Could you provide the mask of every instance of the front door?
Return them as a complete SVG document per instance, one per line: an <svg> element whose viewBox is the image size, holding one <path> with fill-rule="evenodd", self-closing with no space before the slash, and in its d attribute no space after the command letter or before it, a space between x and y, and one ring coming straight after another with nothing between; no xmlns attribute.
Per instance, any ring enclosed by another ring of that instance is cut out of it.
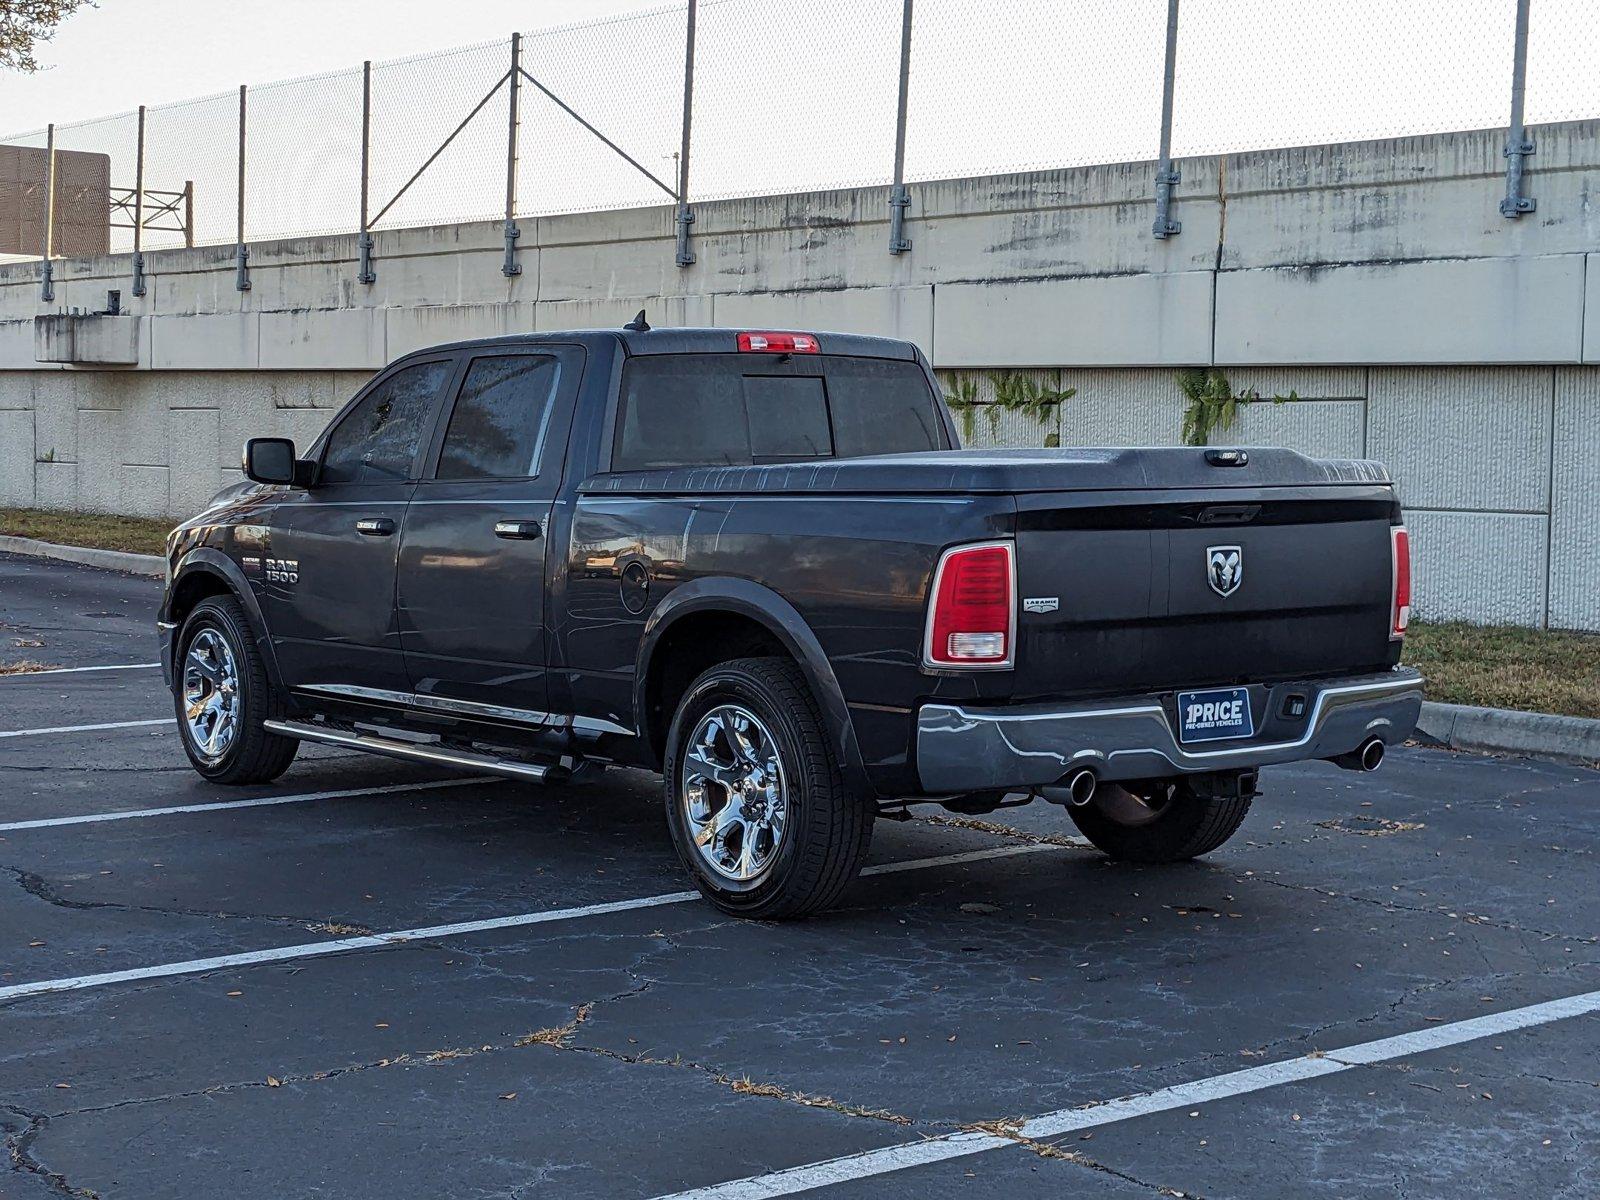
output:
<svg viewBox="0 0 1600 1200"><path fill-rule="evenodd" d="M431 462L409 505L399 559L398 600L401 639L417 702L453 711L533 724L542 723L548 702L546 674L545 579L551 510L559 488L572 407L585 359L580 347L543 346L486 351L473 357L462 375L455 400L441 424Z"/></svg>
<svg viewBox="0 0 1600 1200"><path fill-rule="evenodd" d="M403 694L408 685L395 614L396 559L407 504L414 489L421 448L431 430L439 398L456 362L446 356L399 366L370 384L338 419L324 439L317 482L311 488L288 493L276 509L261 566L264 581L263 606L282 675L289 687L347 693L373 690Z"/></svg>

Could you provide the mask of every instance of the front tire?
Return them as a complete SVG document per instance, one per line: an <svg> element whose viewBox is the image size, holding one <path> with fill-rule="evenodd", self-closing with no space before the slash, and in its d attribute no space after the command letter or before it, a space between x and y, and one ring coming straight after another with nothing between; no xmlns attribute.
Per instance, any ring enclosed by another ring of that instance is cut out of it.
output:
<svg viewBox="0 0 1600 1200"><path fill-rule="evenodd" d="M1067 809L1075 825L1093 845L1113 858L1136 863L1157 864L1188 860L1218 848L1239 829L1252 803L1249 796L1218 797L1201 795L1186 782L1157 784L1135 791L1112 784L1101 784L1088 804Z"/></svg>
<svg viewBox="0 0 1600 1200"><path fill-rule="evenodd" d="M666 815L676 849L700 891L716 906L731 915L759 919L786 919L810 915L833 904L857 875L869 845L875 806L846 786L818 705L796 664L779 658L745 658L714 666L698 676L682 697L669 730L663 771Z"/></svg>
<svg viewBox="0 0 1600 1200"><path fill-rule="evenodd" d="M234 785L268 783L286 771L298 751L299 741L270 733L262 726L272 707L271 684L246 612L231 594L205 598L192 610L181 629L174 665L173 693L180 735L193 769L212 782Z"/></svg>

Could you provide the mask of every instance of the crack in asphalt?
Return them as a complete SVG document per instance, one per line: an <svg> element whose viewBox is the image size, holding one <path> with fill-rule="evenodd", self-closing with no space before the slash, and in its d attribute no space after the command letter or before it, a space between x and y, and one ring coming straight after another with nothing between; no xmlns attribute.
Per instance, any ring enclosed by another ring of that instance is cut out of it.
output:
<svg viewBox="0 0 1600 1200"><path fill-rule="evenodd" d="M1314 885L1294 883L1261 875L1239 876L1239 882L1256 882L1295 891L1321 895L1330 898L1379 907L1385 911L1440 917L1461 922L1470 926L1476 925L1519 934L1529 933L1546 940L1557 940L1585 945L1600 945L1600 935L1585 937L1497 920L1446 905L1435 908L1404 904L1396 901L1344 892Z"/></svg>
<svg viewBox="0 0 1600 1200"><path fill-rule="evenodd" d="M60 895L42 875L12 866L0 866L0 870L13 874L24 892L50 905L76 911L108 910L121 912L194 917L209 919L256 921L318 932L332 932L342 936L369 936L372 931L365 927L331 918L315 918L144 905L135 905L110 901L89 901L70 899Z"/></svg>
<svg viewBox="0 0 1600 1200"><path fill-rule="evenodd" d="M1004 1138L1045 1159L1068 1162L1112 1177L1158 1195L1186 1200L1206 1200L1203 1196L1164 1185L1155 1184L1110 1166L1079 1151L1065 1149L1054 1143L1028 1137L1021 1133L1026 1121L1020 1118L1009 1118L1002 1120L966 1125L965 1130Z"/></svg>
<svg viewBox="0 0 1600 1200"><path fill-rule="evenodd" d="M31 1174L45 1181L58 1194L83 1200L99 1200L99 1194L91 1189L74 1187L63 1173L51 1170L32 1156L32 1145L48 1125L50 1118L43 1114L34 1113L8 1103L0 1103L0 1109L22 1119L25 1123L21 1131L6 1134L5 1143L11 1170Z"/></svg>

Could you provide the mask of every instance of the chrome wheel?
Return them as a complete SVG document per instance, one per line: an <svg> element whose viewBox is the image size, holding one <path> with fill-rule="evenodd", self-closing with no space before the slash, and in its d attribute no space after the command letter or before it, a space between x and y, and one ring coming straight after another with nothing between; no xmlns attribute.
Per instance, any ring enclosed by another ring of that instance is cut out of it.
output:
<svg viewBox="0 0 1600 1200"><path fill-rule="evenodd" d="M214 761L226 754L238 734L240 713L237 666L234 654L225 637L218 630L207 628L201 630L190 643L184 662L183 677L184 718L190 742L201 755Z"/></svg>
<svg viewBox="0 0 1600 1200"><path fill-rule="evenodd" d="M752 882L773 864L782 845L788 809L787 783L776 740L760 719L741 705L723 704L701 717L684 751L678 791L680 805L697 854L718 876L738 882Z"/></svg>

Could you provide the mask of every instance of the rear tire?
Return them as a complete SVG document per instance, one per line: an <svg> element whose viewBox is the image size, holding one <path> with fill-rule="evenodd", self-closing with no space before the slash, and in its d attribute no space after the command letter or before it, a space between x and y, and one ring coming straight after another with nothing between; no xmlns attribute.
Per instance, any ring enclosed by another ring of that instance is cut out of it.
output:
<svg viewBox="0 0 1600 1200"><path fill-rule="evenodd" d="M193 769L212 782L231 785L256 784L273 781L287 769L297 753L299 741L270 733L262 726L274 707L271 683L247 614L232 594L207 597L193 608L180 631L174 663L173 694L180 735Z"/></svg>
<svg viewBox="0 0 1600 1200"><path fill-rule="evenodd" d="M1091 843L1114 859L1151 865L1189 860L1219 847L1238 830L1250 808L1250 797L1203 797L1185 782L1165 783L1138 794L1114 784L1101 784L1089 804L1067 809L1075 825Z"/></svg>
<svg viewBox="0 0 1600 1200"><path fill-rule="evenodd" d="M668 733L663 775L666 815L675 847L701 893L722 911L745 918L777 920L808 916L833 904L857 875L868 849L876 806L846 786L819 708L796 664L781 658L743 658L714 666L700 675L682 696Z"/></svg>

